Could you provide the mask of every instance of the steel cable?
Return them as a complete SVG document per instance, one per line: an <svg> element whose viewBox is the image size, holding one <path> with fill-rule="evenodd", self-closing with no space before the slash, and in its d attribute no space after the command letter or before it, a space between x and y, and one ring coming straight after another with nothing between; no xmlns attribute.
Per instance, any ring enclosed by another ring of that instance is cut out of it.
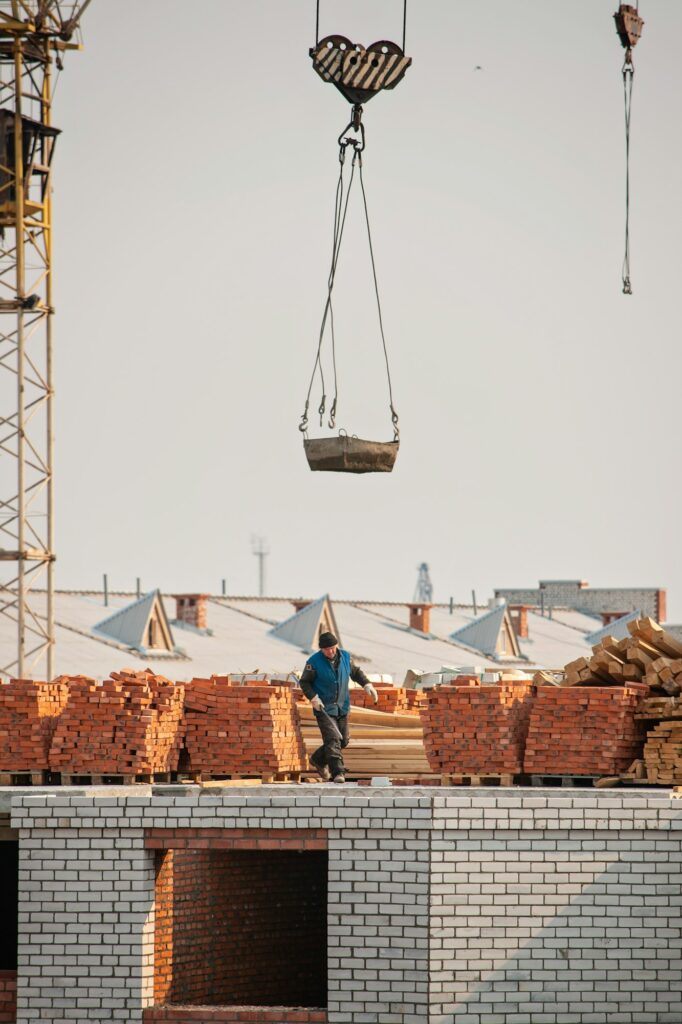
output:
<svg viewBox="0 0 682 1024"><path fill-rule="evenodd" d="M630 205L630 134L632 93L634 74L634 67L631 58L626 58L623 69L626 141L626 206L625 229L625 250L622 273L623 294L632 295L630 275L630 246L629 227Z"/></svg>
<svg viewBox="0 0 682 1024"><path fill-rule="evenodd" d="M387 374L391 415L394 432L394 440L399 440L399 419L394 406L391 375L384 329L382 311L375 262L370 223L362 169L363 165L362 155L358 153L359 167L359 178L361 186L368 237L369 247L377 306L380 330Z"/></svg>

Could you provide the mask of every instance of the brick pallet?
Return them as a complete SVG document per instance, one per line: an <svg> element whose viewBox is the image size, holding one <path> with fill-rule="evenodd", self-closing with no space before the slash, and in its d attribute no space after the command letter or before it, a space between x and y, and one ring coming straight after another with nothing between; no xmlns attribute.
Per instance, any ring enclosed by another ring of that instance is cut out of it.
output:
<svg viewBox="0 0 682 1024"><path fill-rule="evenodd" d="M472 776L515 775L522 771L524 745L534 686L527 680L483 686L472 680L465 684L445 684L429 690L427 704L422 713L426 753L432 770L445 775Z"/></svg>
<svg viewBox="0 0 682 1024"><path fill-rule="evenodd" d="M213 775L272 775L302 771L306 766L305 751L292 687L286 683L248 682L238 684L225 677L214 676L209 679L194 679L186 685L184 731L190 771L207 778Z"/></svg>
<svg viewBox="0 0 682 1024"><path fill-rule="evenodd" d="M67 702L68 688L61 682L44 682L14 679L0 685L0 771L10 773L38 773L47 769L49 748L59 715Z"/></svg>
<svg viewBox="0 0 682 1024"><path fill-rule="evenodd" d="M540 686L531 712L524 761L524 770L526 774L579 776L600 775L616 775L626 769L641 752L645 732L635 716L638 705L648 691L648 686L636 683L628 686L569 688Z"/></svg>
<svg viewBox="0 0 682 1024"><path fill-rule="evenodd" d="M419 715L421 707L427 702L425 692L412 689L379 683L374 685L379 698L379 702L375 705L370 697L362 688L350 690L350 698L353 706L376 710L387 713L411 714Z"/></svg>
<svg viewBox="0 0 682 1024"><path fill-rule="evenodd" d="M181 738L184 686L148 671L126 670L114 673L101 684L88 677L61 677L60 682L68 687L69 699L57 723L50 750L49 765L52 770L78 776L102 775L140 776L177 770Z"/></svg>

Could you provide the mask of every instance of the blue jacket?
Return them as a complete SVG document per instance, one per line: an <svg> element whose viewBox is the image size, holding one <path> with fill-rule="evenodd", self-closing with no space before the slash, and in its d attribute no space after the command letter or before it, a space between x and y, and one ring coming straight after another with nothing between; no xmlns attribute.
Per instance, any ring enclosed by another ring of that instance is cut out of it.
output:
<svg viewBox="0 0 682 1024"><path fill-rule="evenodd" d="M347 715L350 710L349 683L351 675L351 656L346 650L339 649L339 662L337 670L331 661L320 650L311 657L307 663L315 672L313 687L315 692L323 702L326 713L332 716Z"/></svg>

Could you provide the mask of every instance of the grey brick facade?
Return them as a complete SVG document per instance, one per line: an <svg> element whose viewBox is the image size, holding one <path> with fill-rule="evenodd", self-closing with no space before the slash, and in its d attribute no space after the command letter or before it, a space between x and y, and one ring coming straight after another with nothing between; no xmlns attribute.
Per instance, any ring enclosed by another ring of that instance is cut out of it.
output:
<svg viewBox="0 0 682 1024"><path fill-rule="evenodd" d="M63 790L13 796L11 820L20 840L18 1024L41 1021L65 1024L83 1020L141 1022L143 1010L153 1005L154 858L144 845L145 829L326 829L328 834L328 1019L331 1024L650 1024L682 1020L682 808L666 793L475 789L347 788L278 786L210 791L189 787L164 794L163 787L73 795Z"/></svg>

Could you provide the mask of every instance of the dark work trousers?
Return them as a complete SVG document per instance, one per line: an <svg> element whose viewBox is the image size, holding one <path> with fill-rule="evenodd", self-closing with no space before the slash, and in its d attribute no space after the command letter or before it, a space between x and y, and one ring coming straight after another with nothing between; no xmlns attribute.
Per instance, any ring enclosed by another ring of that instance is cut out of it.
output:
<svg viewBox="0 0 682 1024"><path fill-rule="evenodd" d="M332 778L344 773L344 765L341 750L349 745L349 730L348 715L334 717L321 712L314 711L315 717L322 736L323 744L311 756L311 761L321 766L328 765ZM342 735L339 739L338 731Z"/></svg>

